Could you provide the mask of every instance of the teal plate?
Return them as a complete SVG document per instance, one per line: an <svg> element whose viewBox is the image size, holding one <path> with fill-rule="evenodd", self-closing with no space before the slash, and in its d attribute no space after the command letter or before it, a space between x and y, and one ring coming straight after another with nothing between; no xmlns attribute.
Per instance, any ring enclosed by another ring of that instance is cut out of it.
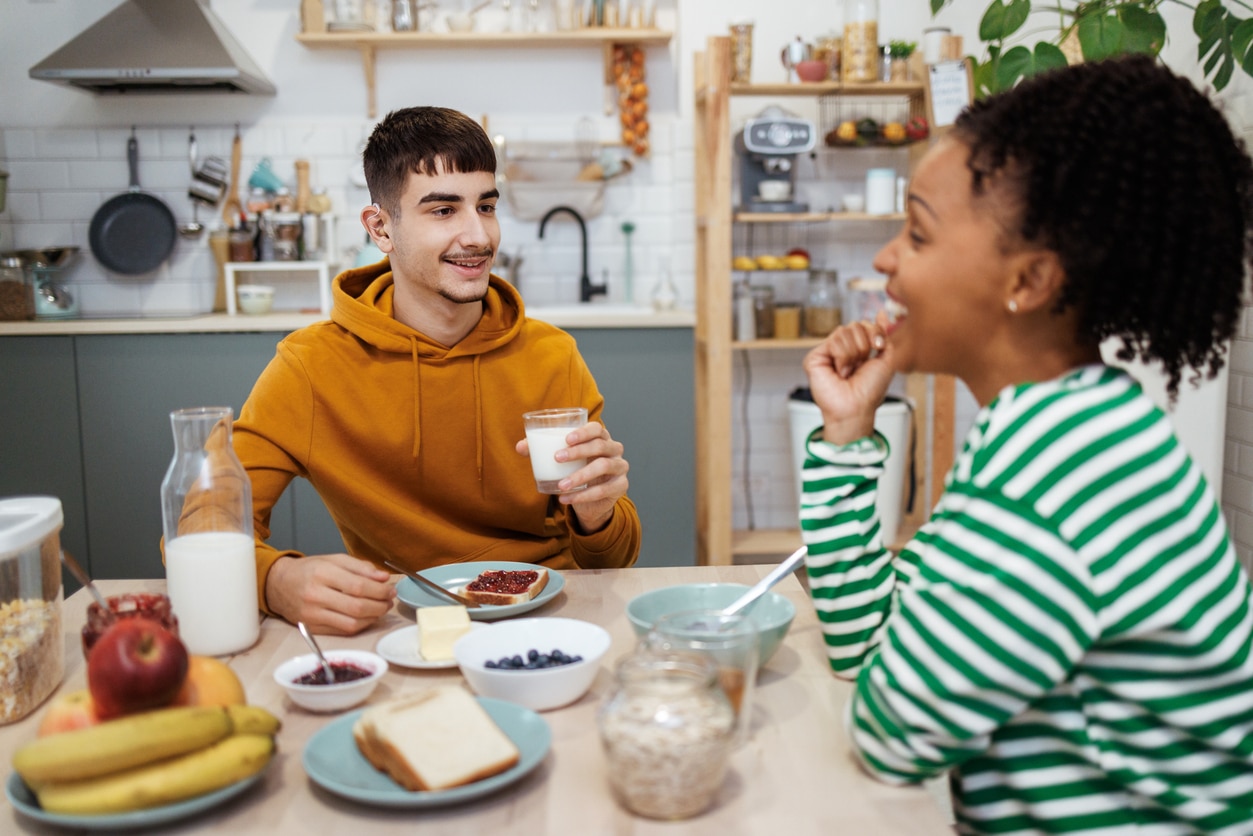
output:
<svg viewBox="0 0 1253 836"><path fill-rule="evenodd" d="M484 561L444 565L424 570L419 574L439 585L454 591L467 584L484 571L513 571L534 570L537 566L528 563L493 561ZM493 620L517 615L537 608L558 595L565 585L564 577L557 571L548 569L549 579L543 590L533 599L519 604L505 605L489 605L468 609L469 617L474 620ZM415 608L435 606L447 606L452 602L427 591L409 578L403 578L397 585L398 598L404 603Z"/></svg>
<svg viewBox="0 0 1253 836"><path fill-rule="evenodd" d="M518 763L502 773L468 785L440 791L406 791L383 772L375 769L359 751L352 733L353 726L365 709L358 710L332 721L315 734L304 747L303 760L305 771L312 781L332 793L357 802L383 807L414 808L450 805L478 798L497 791L521 779L541 763L551 746L551 732L546 721L533 711L505 701L479 697L478 702L519 749L521 755Z"/></svg>
<svg viewBox="0 0 1253 836"><path fill-rule="evenodd" d="M163 824L187 817L219 805L249 789L264 777L266 769L261 772L216 791L179 802L149 809L103 815L74 815L50 813L39 807L36 797L16 773L11 774L5 788L6 797L21 814L38 821L59 826L90 830L134 830Z"/></svg>

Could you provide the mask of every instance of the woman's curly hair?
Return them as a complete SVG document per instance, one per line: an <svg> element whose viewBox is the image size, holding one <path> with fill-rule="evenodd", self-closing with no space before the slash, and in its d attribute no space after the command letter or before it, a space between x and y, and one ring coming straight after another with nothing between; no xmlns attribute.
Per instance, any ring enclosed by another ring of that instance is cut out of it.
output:
<svg viewBox="0 0 1253 836"><path fill-rule="evenodd" d="M969 146L975 194L984 193L991 178L1004 185L1017 209L1017 229L1009 229L1010 237L1057 252L1067 276L1058 309L1076 308L1081 339L1121 338L1118 359L1160 360L1168 379L1168 396L1176 398L1184 366L1211 378L1223 367L1227 341L1234 335L1240 316L1246 263L1253 259L1253 167L1242 142L1236 139L1226 119L1192 83L1143 56L1078 65L1033 77L1006 93L973 104L956 120L954 135Z"/></svg>

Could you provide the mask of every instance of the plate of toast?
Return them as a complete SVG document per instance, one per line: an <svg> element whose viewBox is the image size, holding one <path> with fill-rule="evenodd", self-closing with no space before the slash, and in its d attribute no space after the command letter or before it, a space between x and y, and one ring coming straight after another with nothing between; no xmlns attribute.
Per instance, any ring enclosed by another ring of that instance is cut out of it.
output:
<svg viewBox="0 0 1253 836"><path fill-rule="evenodd" d="M480 607L468 609L471 620L492 620L514 616L540 607L561 592L565 584L561 573L535 564L503 561L480 561L439 566L421 571L423 577L455 593L473 598L481 603ZM402 578L396 586L398 598L404 603L414 608L449 605L450 601L424 589L409 578Z"/></svg>
<svg viewBox="0 0 1253 836"><path fill-rule="evenodd" d="M433 807L461 803L496 792L522 779L541 763L551 747L551 731L546 721L533 711L505 701L472 696L461 686L436 686L405 694L391 701L343 715L318 731L305 746L302 765L312 782L338 796L367 805L401 808Z"/></svg>

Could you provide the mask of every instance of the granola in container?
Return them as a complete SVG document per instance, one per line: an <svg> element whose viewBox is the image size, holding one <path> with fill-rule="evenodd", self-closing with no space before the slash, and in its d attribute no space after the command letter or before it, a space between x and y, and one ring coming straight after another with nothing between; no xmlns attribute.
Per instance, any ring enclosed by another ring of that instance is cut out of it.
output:
<svg viewBox="0 0 1253 836"><path fill-rule="evenodd" d="M63 676L63 648L61 610L63 593L60 570L60 534L63 518L60 501L51 497L19 497L0 500L0 724L12 723L25 717L49 696L59 685Z"/></svg>

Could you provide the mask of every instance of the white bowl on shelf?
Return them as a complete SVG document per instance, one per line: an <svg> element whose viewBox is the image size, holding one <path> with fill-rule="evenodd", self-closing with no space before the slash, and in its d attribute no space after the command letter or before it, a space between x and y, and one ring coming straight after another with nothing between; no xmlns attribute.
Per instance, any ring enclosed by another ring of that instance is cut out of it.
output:
<svg viewBox="0 0 1253 836"><path fill-rule="evenodd" d="M865 200L863 195L857 194L847 194L842 197L841 204L843 211L851 213L862 213L865 209Z"/></svg>
<svg viewBox="0 0 1253 836"><path fill-rule="evenodd" d="M238 303L240 310L247 314L255 315L266 314L271 310L275 291L274 287L266 285L245 284L236 286Z"/></svg>

